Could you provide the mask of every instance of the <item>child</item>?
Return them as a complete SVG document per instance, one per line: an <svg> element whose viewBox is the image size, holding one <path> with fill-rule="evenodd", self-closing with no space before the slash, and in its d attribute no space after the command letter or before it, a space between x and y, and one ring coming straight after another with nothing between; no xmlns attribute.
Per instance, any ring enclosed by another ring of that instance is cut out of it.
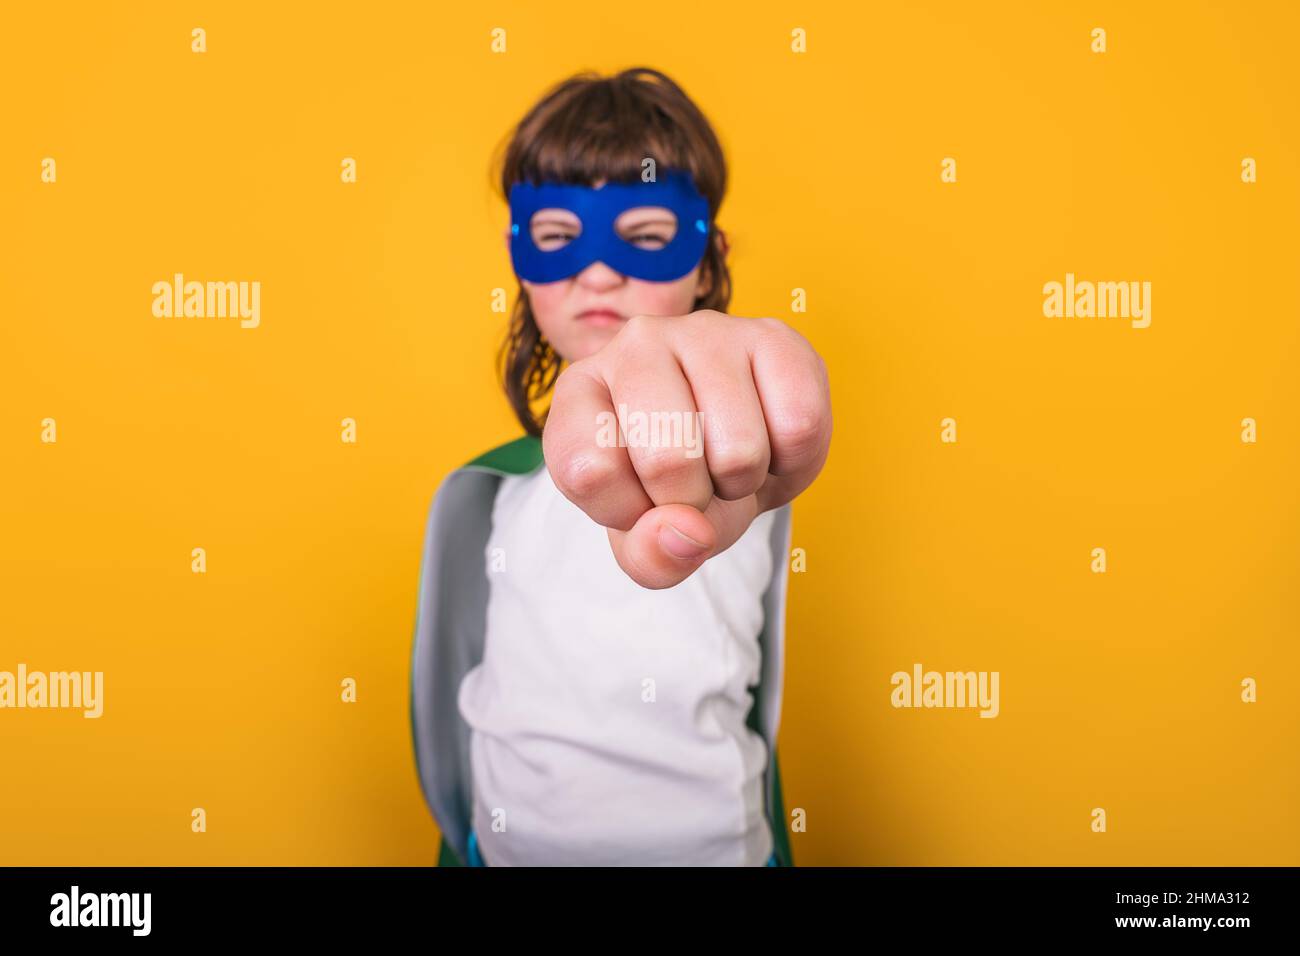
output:
<svg viewBox="0 0 1300 956"><path fill-rule="evenodd" d="M522 287L501 356L504 388L526 435L454 472L437 492L427 534L413 672L413 729L422 783L443 834L443 862L495 865L768 865L790 863L775 758L790 500L812 481L826 460L831 428L826 367L804 339L780 322L724 315L730 296L726 236L712 223L725 191L726 161L709 123L675 83L657 71L633 68L606 80L583 73L552 89L519 123L505 157L501 183L512 212L505 240ZM489 562L464 572L442 544L484 549ZM627 425L638 417L667 426L649 438ZM538 416L532 406L553 392L550 409Z"/></svg>

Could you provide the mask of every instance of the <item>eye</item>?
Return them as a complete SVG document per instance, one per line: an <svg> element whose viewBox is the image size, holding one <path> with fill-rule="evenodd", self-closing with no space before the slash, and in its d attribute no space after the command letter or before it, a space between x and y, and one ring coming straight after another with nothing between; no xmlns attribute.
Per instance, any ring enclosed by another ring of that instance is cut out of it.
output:
<svg viewBox="0 0 1300 956"><path fill-rule="evenodd" d="M661 234L653 232L645 232L630 236L625 236L626 241L630 242L642 248L652 249L651 250L663 248L671 239L671 235L666 237Z"/></svg>
<svg viewBox="0 0 1300 956"><path fill-rule="evenodd" d="M620 236L626 241L640 248L653 251L663 248L672 241L677 229L677 219L672 211L663 207L638 207L627 210L618 217L615 226Z"/></svg>
<svg viewBox="0 0 1300 956"><path fill-rule="evenodd" d="M579 236L582 231L582 225L578 217L568 210L547 208L536 211L530 219L530 234L535 245L542 251L554 251L562 248Z"/></svg>
<svg viewBox="0 0 1300 956"><path fill-rule="evenodd" d="M562 230L545 228L535 233L534 240L537 245L545 249L559 248L576 238L578 234Z"/></svg>

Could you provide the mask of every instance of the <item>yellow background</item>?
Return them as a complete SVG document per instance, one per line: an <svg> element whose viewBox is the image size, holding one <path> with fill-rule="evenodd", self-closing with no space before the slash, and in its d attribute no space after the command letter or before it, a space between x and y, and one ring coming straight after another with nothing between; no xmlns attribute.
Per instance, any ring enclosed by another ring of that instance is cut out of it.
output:
<svg viewBox="0 0 1300 956"><path fill-rule="evenodd" d="M491 372L505 317L490 310L492 288L515 290L488 161L511 126L548 86L580 68L658 67L680 81L718 128L733 174L719 222L733 237L734 313L791 320L829 361L836 431L827 470L795 507L795 545L807 549L808 572L793 576L780 752L787 807L806 810L809 830L791 838L797 864L1300 864L1297 683L1300 555L1297 228L1297 16L1290 4L763 4L473 4L20 4L0 34L0 297L1 669L104 670L106 715L94 722L76 711L0 710L0 864L432 864L438 836L416 781L408 714L409 662L424 519L436 483L458 464L519 433ZM261 281L262 327L242 330L236 320L154 319L150 285L179 271L192 279ZM891 708L888 676L912 667L1001 672L1001 715ZM1081 279L1152 282L1152 324L1043 317L1042 286L1070 271ZM339 703L340 680L358 679L358 704ZM208 574L190 573L191 548L207 548ZM959 443L939 442L940 420L957 419ZM357 158L359 182L340 183L342 157ZM958 183L940 183L942 157L958 160ZM791 315L791 289L807 289L809 312ZM1092 548L1107 548L1109 573L1090 572ZM342 418L358 420L357 445L339 441ZM808 30L807 54L789 52L792 28ZM38 440L45 416L58 420L58 444ZM1240 182L1244 156L1257 158L1259 183ZM191 808L207 809L208 833L191 833ZM1258 444L1240 442L1245 416L1259 421ZM1259 703L1238 699L1246 676L1259 681ZM191 53L191 28L206 28L208 53ZM1107 809L1108 833L1090 831L1091 808ZM491 28L507 29L507 53L490 52ZM57 159L57 184L39 181L44 156ZM1089 51L1095 26L1108 30L1108 52Z"/></svg>

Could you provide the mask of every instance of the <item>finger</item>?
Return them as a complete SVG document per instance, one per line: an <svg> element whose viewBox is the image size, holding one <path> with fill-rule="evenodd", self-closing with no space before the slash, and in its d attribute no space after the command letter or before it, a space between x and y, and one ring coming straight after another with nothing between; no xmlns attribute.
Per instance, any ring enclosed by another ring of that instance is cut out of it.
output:
<svg viewBox="0 0 1300 956"><path fill-rule="evenodd" d="M706 351L687 349L677 356L687 378L699 410L705 460L715 495L726 500L738 500L754 494L767 479L770 460L769 441L762 407L754 380L748 353L732 341L722 347Z"/></svg>
<svg viewBox="0 0 1300 956"><path fill-rule="evenodd" d="M626 434L627 453L646 495L655 505L688 504L702 511L714 494L704 456L698 454L697 410L691 388L674 354L649 332L637 333L629 326L621 330L618 341L620 361L605 363L605 382Z"/></svg>
<svg viewBox="0 0 1300 956"><path fill-rule="evenodd" d="M771 460L767 471L783 481L766 481L759 497L764 509L783 504L799 494L818 474L826 460L833 428L828 377L824 362L800 334L773 319L769 327L773 332L756 337L749 350L754 379L762 406L769 441Z"/></svg>
<svg viewBox="0 0 1300 956"><path fill-rule="evenodd" d="M543 432L543 452L547 467L558 490L596 522L605 527L626 530L631 528L639 517L652 507L625 449L616 440L618 432L617 419L604 381L594 376L586 363L581 361L568 366L556 380L551 406Z"/></svg>
<svg viewBox="0 0 1300 956"><path fill-rule="evenodd" d="M644 514L628 532L609 529L608 536L616 561L629 577L645 588L658 589L673 587L688 578L708 559L726 550L740 538L759 512L754 495L738 501L727 501L715 497L703 512L686 505L672 504L657 507Z"/></svg>

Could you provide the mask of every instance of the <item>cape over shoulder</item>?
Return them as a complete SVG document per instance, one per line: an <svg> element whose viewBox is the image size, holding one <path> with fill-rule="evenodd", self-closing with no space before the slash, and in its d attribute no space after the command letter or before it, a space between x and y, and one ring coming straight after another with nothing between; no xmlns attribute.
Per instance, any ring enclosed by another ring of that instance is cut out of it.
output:
<svg viewBox="0 0 1300 956"><path fill-rule="evenodd" d="M500 445L480 455L464 465L461 469L473 469L489 471L502 475L517 475L531 473L543 464L542 441L538 438L528 434Z"/></svg>

